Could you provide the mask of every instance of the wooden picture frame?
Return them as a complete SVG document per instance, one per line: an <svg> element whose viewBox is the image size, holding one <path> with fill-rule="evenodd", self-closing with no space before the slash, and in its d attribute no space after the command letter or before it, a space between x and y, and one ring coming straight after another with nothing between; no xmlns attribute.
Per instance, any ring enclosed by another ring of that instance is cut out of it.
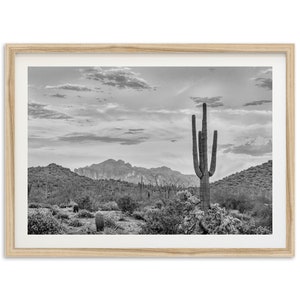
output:
<svg viewBox="0 0 300 300"><path fill-rule="evenodd" d="M5 93L5 164L6 216L6 257L13 257L290 257L294 256L295 247L294 238L294 142L295 138L294 129L294 44L288 44L7 44L6 48ZM137 248L120 247L116 248L87 248L83 247L77 248L68 247L64 248L45 247L20 248L16 246L15 224L16 218L16 206L15 179L19 169L15 159L16 145L16 133L15 129L16 115L16 105L15 98L18 87L16 83L16 57L23 54L38 55L50 54L91 55L100 53L113 54L155 54L160 53L168 55L181 53L194 55L199 53L210 54L227 54L233 56L247 54L254 56L260 54L267 55L280 54L285 56L285 69L286 97L285 101L286 115L286 156L285 160L286 168L286 197L285 201L286 216L286 227L284 231L285 237L285 247L245 247L208 247L202 248L184 247L176 248L172 247L160 248L141 247Z"/></svg>

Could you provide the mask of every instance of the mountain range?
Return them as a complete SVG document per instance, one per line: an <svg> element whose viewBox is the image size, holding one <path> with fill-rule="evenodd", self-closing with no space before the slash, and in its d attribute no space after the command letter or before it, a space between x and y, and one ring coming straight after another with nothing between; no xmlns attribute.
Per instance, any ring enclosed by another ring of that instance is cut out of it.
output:
<svg viewBox="0 0 300 300"><path fill-rule="evenodd" d="M199 180L196 175L186 175L174 170L164 166L156 168L146 168L133 166L129 163L126 163L122 160L107 159L106 161L81 168L74 169L73 171L79 175L88 177L95 180L104 179L111 179L125 181L136 184L140 183L164 186L167 185L173 185L185 187L194 186L198 186Z"/></svg>
<svg viewBox="0 0 300 300"><path fill-rule="evenodd" d="M130 194L135 196L144 194L146 198L148 191L158 194L154 197L159 197L162 189L155 183L155 176L158 183L166 184L169 177L170 183L176 185L175 180L182 180L173 189L175 192L186 186L178 186L184 182L197 196L199 189L199 179L195 176L181 174L166 167L147 169L134 167L121 161L108 160L105 164L99 164L94 166L105 165L101 172L92 171L88 168L76 169L77 174L68 169L53 163L43 167L32 167L28 168L28 190L29 202L39 202L64 203L70 200L76 200L88 195L98 201L110 201L120 196ZM263 196L271 201L272 197L272 160L260 165L254 166L226 177L218 181L211 183L211 196L214 200L219 195L229 195L244 194L253 199ZM145 187L141 191L141 185L133 182L129 182L128 179L135 180L139 184L142 177ZM146 185L147 175L152 181L152 186ZM97 174L101 174L102 179L97 179ZM124 169L117 169L120 164ZM95 179L87 177L87 175L93 176Z"/></svg>

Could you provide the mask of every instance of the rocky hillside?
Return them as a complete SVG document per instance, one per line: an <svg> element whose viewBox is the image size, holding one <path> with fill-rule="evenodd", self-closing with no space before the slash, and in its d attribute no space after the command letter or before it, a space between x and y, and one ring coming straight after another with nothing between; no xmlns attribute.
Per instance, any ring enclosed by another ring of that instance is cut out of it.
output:
<svg viewBox="0 0 300 300"><path fill-rule="evenodd" d="M119 193L132 191L133 192L139 191L138 186L127 182L111 180L94 180L85 176L81 176L64 167L52 163L44 167L34 167L28 168L28 188L29 202L45 202L54 204L55 203L67 203L71 201L78 201L80 198L88 196L91 198L96 198L102 201Z"/></svg>
<svg viewBox="0 0 300 300"><path fill-rule="evenodd" d="M126 181L132 183L139 184L142 179L144 184L161 185L163 186L168 185L173 185L185 187L192 186L197 186L199 183L198 178L194 175L185 175L179 172L164 166L157 168L151 168L149 169L141 167L137 167L133 166L129 163L125 163L122 159L117 161L113 159L109 159L101 163L76 169L74 171L75 173L94 179L110 179Z"/></svg>
<svg viewBox="0 0 300 300"><path fill-rule="evenodd" d="M253 198L256 195L262 195L268 198L272 198L272 162L271 160L267 162L260 165L254 166L240 172L235 173L211 184L212 191L222 191L225 193L234 193L234 194L243 192L253 194Z"/></svg>

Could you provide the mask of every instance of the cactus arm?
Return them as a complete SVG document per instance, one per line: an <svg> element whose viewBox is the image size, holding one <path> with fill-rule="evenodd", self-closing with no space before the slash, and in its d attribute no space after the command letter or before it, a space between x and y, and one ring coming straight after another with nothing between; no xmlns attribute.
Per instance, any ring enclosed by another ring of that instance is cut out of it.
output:
<svg viewBox="0 0 300 300"><path fill-rule="evenodd" d="M202 145L203 147L202 138L202 133L200 130L198 133L198 141L199 157L199 167L203 177L204 171L203 166L204 162L203 157L203 152Z"/></svg>
<svg viewBox="0 0 300 300"><path fill-rule="evenodd" d="M202 172L200 171L198 159L197 146L196 128L196 124L195 115L192 115L192 139L193 161L194 169L197 176L201 179L202 175Z"/></svg>
<svg viewBox="0 0 300 300"><path fill-rule="evenodd" d="M217 144L217 131L214 131L213 141L212 152L211 162L210 166L209 175L210 177L214 175L216 167L216 160Z"/></svg>

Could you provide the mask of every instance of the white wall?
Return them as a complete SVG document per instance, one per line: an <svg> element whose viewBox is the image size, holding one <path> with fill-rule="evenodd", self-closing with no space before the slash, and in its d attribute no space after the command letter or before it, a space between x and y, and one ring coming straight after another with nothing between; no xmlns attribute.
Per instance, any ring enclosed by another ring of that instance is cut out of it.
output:
<svg viewBox="0 0 300 300"><path fill-rule="evenodd" d="M102 43L106 42L145 43L197 42L204 43L276 43L281 42L296 43L299 38L300 19L296 1L267 1L260 0L242 1L238 0L172 1L155 0L147 1L132 0L120 1L111 0L107 1L65 1L61 0L41 1L28 0L24 1L2 0L0 10L0 36L1 46L5 43ZM0 294L1 299L106 299L192 299L271 299L275 297L296 300L300 293L299 284L300 259L297 250L295 259L5 259L2 251L0 262ZM0 224L1 240L4 241L4 229L2 221ZM0 114L0 126L3 133L3 114ZM3 48L1 47L1 66L3 70ZM2 70L0 84L3 91L3 72ZM1 204L1 217L5 207ZM1 180L1 192L3 189L3 180ZM298 206L296 216L300 216ZM299 248L299 238L295 246ZM297 72L300 66L297 59ZM297 57L299 57L299 48L297 47ZM3 159L1 165L3 171Z"/></svg>

